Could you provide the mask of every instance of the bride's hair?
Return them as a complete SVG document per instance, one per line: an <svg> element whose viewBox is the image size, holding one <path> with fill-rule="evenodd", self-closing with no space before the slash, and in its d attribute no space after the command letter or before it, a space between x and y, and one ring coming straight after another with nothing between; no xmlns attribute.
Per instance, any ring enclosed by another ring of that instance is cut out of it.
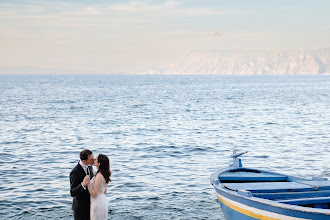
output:
<svg viewBox="0 0 330 220"><path fill-rule="evenodd" d="M103 176L105 179L106 183L111 182L111 177L110 179L111 174L110 167L109 158L105 155L103 154L99 154L97 158L99 163L100 163L97 173L100 172Z"/></svg>

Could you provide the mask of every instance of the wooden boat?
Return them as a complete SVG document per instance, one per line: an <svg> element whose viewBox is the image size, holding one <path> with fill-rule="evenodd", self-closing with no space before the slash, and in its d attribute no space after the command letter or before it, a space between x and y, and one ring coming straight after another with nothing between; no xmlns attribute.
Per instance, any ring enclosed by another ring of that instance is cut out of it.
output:
<svg viewBox="0 0 330 220"><path fill-rule="evenodd" d="M330 220L330 182L325 178L321 178L315 177L311 179L307 179L266 171L242 167L241 159L237 158L248 152L237 153L234 151L233 156L233 165L218 171L211 175L210 181L214 188L224 215L227 220L264 219L275 220L279 219L292 220L297 220L310 219L321 220L325 219Z"/></svg>

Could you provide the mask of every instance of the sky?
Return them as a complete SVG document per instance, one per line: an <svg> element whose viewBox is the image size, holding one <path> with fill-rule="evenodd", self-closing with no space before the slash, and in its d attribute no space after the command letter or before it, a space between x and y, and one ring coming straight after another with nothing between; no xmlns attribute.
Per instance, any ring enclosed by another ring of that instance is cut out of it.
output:
<svg viewBox="0 0 330 220"><path fill-rule="evenodd" d="M104 73L114 74L147 72L151 68L176 64L191 51L200 50L215 50L228 49L257 50L318 49L330 47L330 0L213 0L137 1L113 0L105 1L95 0L91 1L79 0L34 1L16 0L5 1L0 0L0 67L31 67L55 69L61 72Z"/></svg>

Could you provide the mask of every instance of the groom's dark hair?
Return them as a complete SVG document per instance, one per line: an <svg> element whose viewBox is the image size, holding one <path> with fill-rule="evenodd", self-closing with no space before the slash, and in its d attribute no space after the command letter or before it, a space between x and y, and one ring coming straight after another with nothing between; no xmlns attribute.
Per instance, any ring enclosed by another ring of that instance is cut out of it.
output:
<svg viewBox="0 0 330 220"><path fill-rule="evenodd" d="M86 149L80 152L80 159L83 160L87 160L90 154L91 155L93 153L89 150Z"/></svg>

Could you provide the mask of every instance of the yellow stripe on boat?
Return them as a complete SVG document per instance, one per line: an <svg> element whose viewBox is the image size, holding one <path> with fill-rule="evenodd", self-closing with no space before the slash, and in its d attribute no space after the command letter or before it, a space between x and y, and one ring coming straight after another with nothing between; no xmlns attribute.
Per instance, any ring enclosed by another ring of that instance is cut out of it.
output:
<svg viewBox="0 0 330 220"><path fill-rule="evenodd" d="M293 217L271 212L259 209L242 204L224 197L217 193L216 193L218 198L222 203L230 208L247 216L263 220L283 220L281 219L290 220L306 220L308 219Z"/></svg>

